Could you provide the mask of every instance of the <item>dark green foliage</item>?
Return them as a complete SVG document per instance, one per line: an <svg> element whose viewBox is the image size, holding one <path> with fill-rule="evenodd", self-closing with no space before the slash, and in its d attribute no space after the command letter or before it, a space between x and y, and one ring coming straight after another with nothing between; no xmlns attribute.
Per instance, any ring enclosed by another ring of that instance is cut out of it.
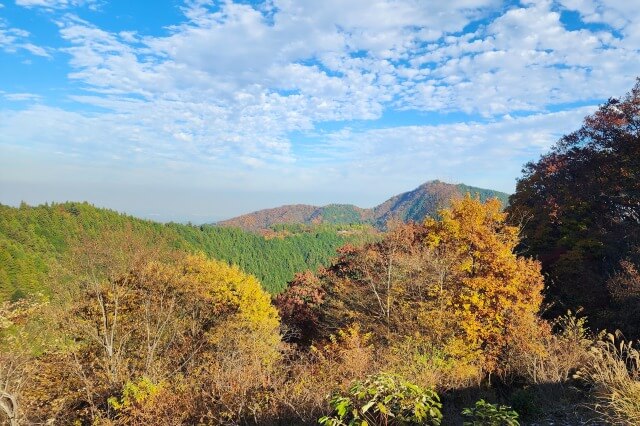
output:
<svg viewBox="0 0 640 426"><path fill-rule="evenodd" d="M502 192L470 186L463 184L458 184L457 187L461 194L465 194L469 193L473 198L479 197L480 201L484 202L492 198L497 198L502 204L503 208L509 205L509 194Z"/></svg>
<svg viewBox="0 0 640 426"><path fill-rule="evenodd" d="M313 233L321 233L326 232L344 234L342 235L349 234L355 237L360 236L363 241L371 241L375 239L378 232L371 224L348 223L341 224L339 223L323 223L325 222L317 224L291 223L275 224L270 227L272 231L286 234Z"/></svg>
<svg viewBox="0 0 640 426"><path fill-rule="evenodd" d="M543 414L543 406L541 405L547 403L541 400L540 396L532 389L527 388L523 389L518 389L512 393L509 399L509 403L516 412L525 419L530 419L538 417ZM551 393L550 397L557 396ZM555 403L560 402L556 400Z"/></svg>
<svg viewBox="0 0 640 426"><path fill-rule="evenodd" d="M297 271L308 269L316 270L319 266L327 264L338 248L352 238L337 233L335 228L326 226L316 229L310 227L306 230L292 233L284 237L267 238L240 229L205 225L200 227L171 224L167 225L176 235L182 249L202 251L211 257L238 265L245 271L254 275L262 282L265 289L272 293L281 292Z"/></svg>
<svg viewBox="0 0 640 426"><path fill-rule="evenodd" d="M361 209L353 205L337 204L331 204L320 208L320 218L324 223L339 224L352 224L364 223L366 219L363 213L366 213Z"/></svg>
<svg viewBox="0 0 640 426"><path fill-rule="evenodd" d="M243 270L256 276L270 293L281 292L297 271L309 269L314 270L328 262L338 248L345 243L369 238L370 233L365 229L356 228L348 230L327 225L316 229L310 226L268 239L262 236L237 229L212 226L198 226L175 224L162 224L125 215L110 210L97 208L85 203L65 203L30 207L24 204L19 208L0 205L0 300L15 300L25 295L49 291L50 267L63 260L69 247L83 237L98 235L101 230L120 230L128 227L150 241L158 240L165 241L171 248L191 252L203 252L211 257L239 265Z"/></svg>

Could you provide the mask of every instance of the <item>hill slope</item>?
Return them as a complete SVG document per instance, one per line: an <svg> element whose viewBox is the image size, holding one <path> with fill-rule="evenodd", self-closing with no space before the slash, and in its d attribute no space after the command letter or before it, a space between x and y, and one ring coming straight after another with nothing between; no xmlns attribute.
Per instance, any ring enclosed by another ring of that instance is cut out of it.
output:
<svg viewBox="0 0 640 426"><path fill-rule="evenodd" d="M245 271L254 275L260 280L267 291L276 293L282 290L295 273L327 264L334 255L337 248L348 242L355 243L373 238L371 232L363 227L342 227L328 226L300 227L272 233L269 238L241 230L207 225L195 226L176 224L162 224L125 215L106 209L97 208L86 203L65 203L31 207L25 204L17 208L0 205L0 302L37 292L48 293L49 271L56 265L65 263L65 257L73 245L84 238L106 232L127 229L146 241L162 241L168 248L190 252L203 252L210 257L236 264Z"/></svg>
<svg viewBox="0 0 640 426"><path fill-rule="evenodd" d="M261 210L216 223L225 227L237 227L251 231L256 231L268 229L275 225L284 224L317 224L321 223L336 224L371 224L382 230L389 219L399 219L403 221L419 221L428 216L434 215L439 208L446 207L453 198L469 193L483 200L494 197L499 198L506 207L508 199L508 194L492 190L473 187L461 184L457 185L436 181L428 181L415 189L392 197L378 206L368 209L361 208L348 204L332 204L321 207L301 204L280 206L276 208Z"/></svg>

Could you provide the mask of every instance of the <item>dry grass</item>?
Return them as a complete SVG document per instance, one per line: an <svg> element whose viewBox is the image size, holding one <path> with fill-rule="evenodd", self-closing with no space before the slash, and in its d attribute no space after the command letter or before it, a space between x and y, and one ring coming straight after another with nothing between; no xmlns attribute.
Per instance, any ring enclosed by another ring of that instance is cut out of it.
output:
<svg viewBox="0 0 640 426"><path fill-rule="evenodd" d="M535 385L552 383L561 384L572 378L573 372L587 361L590 347L593 341L586 326L586 319L577 316L570 312L555 320L552 325L556 333L543 335L542 344L544 349L542 354L524 354L526 358L519 369L525 376L528 382Z"/></svg>
<svg viewBox="0 0 640 426"><path fill-rule="evenodd" d="M633 342L626 342L619 333L614 334L606 333L591 348L588 361L574 376L589 385L594 399L592 407L603 419L608 424L640 424L640 352L633 346Z"/></svg>

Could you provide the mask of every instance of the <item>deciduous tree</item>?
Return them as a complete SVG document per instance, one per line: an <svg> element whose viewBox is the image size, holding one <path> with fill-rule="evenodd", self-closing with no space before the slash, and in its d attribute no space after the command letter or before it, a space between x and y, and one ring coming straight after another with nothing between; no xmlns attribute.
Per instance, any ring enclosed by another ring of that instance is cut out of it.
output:
<svg viewBox="0 0 640 426"><path fill-rule="evenodd" d="M509 210L511 221L524 224L524 238L521 250L540 259L548 276L549 294L560 308L550 313L562 313L568 308L575 309L582 306L594 327L622 328L628 335L639 336L638 321L627 321L607 288L607 279L620 268L620 261L626 259L640 241L640 79L633 89L622 99L610 99L594 113L586 117L581 128L561 138L550 151L537 161L526 165L515 194L511 197Z"/></svg>

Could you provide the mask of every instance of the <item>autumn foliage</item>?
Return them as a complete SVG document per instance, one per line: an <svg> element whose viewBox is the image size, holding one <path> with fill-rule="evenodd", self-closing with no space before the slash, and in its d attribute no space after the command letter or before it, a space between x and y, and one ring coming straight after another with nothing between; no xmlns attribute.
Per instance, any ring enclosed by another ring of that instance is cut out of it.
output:
<svg viewBox="0 0 640 426"><path fill-rule="evenodd" d="M427 246L438 255L451 258L447 261L449 267L440 290L447 306L462 330L465 342L470 347L478 347L484 355L489 369L500 368L498 362L515 346L526 345L537 340L535 330L539 329L537 316L542 300L543 279L538 262L518 256L513 252L519 242L519 228L505 224L506 216L497 200L491 200L483 205L468 197L453 204L452 210L441 211L441 220L428 219L426 223L427 233Z"/></svg>
<svg viewBox="0 0 640 426"><path fill-rule="evenodd" d="M194 255L174 255L165 262L159 261L153 248L142 245L131 235L121 235L116 241L104 236L98 240L105 245L100 251L94 247L95 241L87 242L87 251L79 255L73 263L85 273L75 271L56 304L40 314L54 322L51 332L58 337L30 362L36 366L27 375L29 386L20 390L21 406L25 422L47 423L138 424L222 423L245 415L260 404L261 392L268 386L270 374L280 357L279 317L267 294L255 278L223 263Z"/></svg>
<svg viewBox="0 0 640 426"><path fill-rule="evenodd" d="M537 316L542 300L543 280L538 262L518 257L513 251L519 240L517 227L507 225L499 201L493 200L483 203L470 197L454 201L450 209L440 210L440 219L428 219L422 224L393 224L383 241L361 247L345 246L332 266L315 278L309 275L300 276L285 293L276 300L284 319L296 317L297 324L306 324L300 330L314 336L328 336L352 324L358 324L363 333L368 333L380 352L387 351L386 362L423 385L446 384L454 385L479 379L487 372L507 373L509 354L515 351L542 351L536 341L547 329ZM307 293L301 290L301 282L308 282Z"/></svg>
<svg viewBox="0 0 640 426"><path fill-rule="evenodd" d="M21 274L36 257L17 255L25 264L0 277L0 284L19 280L28 284L0 294L16 300L0 303L0 424L182 425L201 424L226 425L339 424L511 424L535 418L536 424L636 424L640 411L640 356L635 344L614 333L599 331L604 326L640 336L640 81L623 100L610 99L575 132L564 137L539 161L528 165L506 212L498 200L466 195L422 222L387 221L384 233L343 245L327 268L297 273L282 293L272 297L254 276L177 243L181 241L147 224L122 218L114 227L96 226L97 215L63 238L56 233L35 241L25 237L35 251L49 250L50 262L35 275ZM38 214L65 221L94 210L85 205L69 204L40 209ZM202 228L242 255L248 241L235 231L220 233ZM318 264L301 244L290 246L302 260L297 265ZM548 322L540 318L544 293L554 305L546 314L562 313ZM196 239L196 228L175 228ZM18 230L22 222L12 219L2 222ZM326 238L302 231L305 240ZM50 228L28 226L36 235ZM21 207L19 216L29 216L28 207ZM12 246L0 255L21 252ZM277 260L293 268L290 257ZM250 257L261 260L259 247ZM34 294L23 298L22 287Z"/></svg>
<svg viewBox="0 0 640 426"><path fill-rule="evenodd" d="M620 303L621 280L608 284L610 277L630 273L629 264L639 265L640 225L640 79L634 88L622 99L610 99L595 112L587 117L579 129L561 138L548 154L543 155L538 161L526 165L508 210L513 222L523 224L523 243L521 248L527 255L539 258L548 277L550 301L555 303L556 309L550 312L554 314L583 307L594 325L600 328L620 328L631 337L640 337L640 317L636 308L633 317L627 309L634 303ZM628 300L637 300L631 290Z"/></svg>
<svg viewBox="0 0 640 426"><path fill-rule="evenodd" d="M288 341L295 342L310 343L313 338L316 337L315 332L319 326L320 318L320 309L324 299L324 290L322 289L320 280L310 271L296 274L293 280L289 282L287 290L274 299L274 304L277 308L279 312L283 323L287 328L285 331L285 337Z"/></svg>

